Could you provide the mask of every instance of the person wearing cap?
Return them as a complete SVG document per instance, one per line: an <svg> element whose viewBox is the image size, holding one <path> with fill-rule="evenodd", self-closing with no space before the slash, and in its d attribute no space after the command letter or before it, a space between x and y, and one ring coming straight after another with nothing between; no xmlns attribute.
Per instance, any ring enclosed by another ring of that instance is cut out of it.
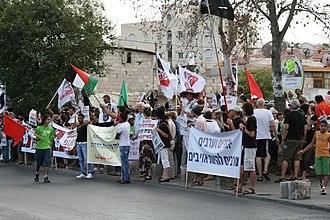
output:
<svg viewBox="0 0 330 220"><path fill-rule="evenodd" d="M306 134L306 121L304 115L297 111L299 110L300 104L298 100L295 99L290 102L292 109L286 116L284 120L285 127L284 128L282 143L283 150L282 151L282 160L283 158L281 169L281 177L274 183L279 183L286 180L285 175L288 167L293 157L294 163L294 168L293 179L297 179L300 166L301 155L296 154L302 149L303 145L303 140Z"/></svg>
<svg viewBox="0 0 330 220"><path fill-rule="evenodd" d="M269 152L269 144L271 140L271 130L275 137L275 141L278 142L277 130L274 122L274 118L270 110L265 109L265 100L261 98L256 101L257 108L254 111L254 115L257 120L257 124L256 141L257 145L256 160L257 167L259 176L256 181L263 181L263 178L270 180L268 173L269 164L271 158ZM264 166L262 166L262 160L264 160Z"/></svg>
<svg viewBox="0 0 330 220"><path fill-rule="evenodd" d="M194 91L190 88L186 90L184 94L185 96L183 102L182 101L183 107L180 109L183 109L183 113L188 114L186 115L190 118L192 118L195 116L192 113L192 109L197 105L197 101L194 98Z"/></svg>
<svg viewBox="0 0 330 220"><path fill-rule="evenodd" d="M117 107L112 101L111 103L111 99L109 95L104 95L103 97L104 105L102 102L100 105L100 112L101 110L103 114L103 118L99 118L99 122L103 124L103 126L105 126L109 127L113 125L117 116Z"/></svg>
<svg viewBox="0 0 330 220"><path fill-rule="evenodd" d="M128 114L127 121L129 122L130 126L130 137L131 139L135 139L136 138L134 134L134 127L135 119L134 115L130 114Z"/></svg>
<svg viewBox="0 0 330 220"><path fill-rule="evenodd" d="M242 111L243 111L242 109L239 105L236 105L232 106L232 107L229 112L229 116L231 117L232 121L229 121L229 123L231 130L239 129L239 126L242 122L243 124L242 116L243 118Z"/></svg>

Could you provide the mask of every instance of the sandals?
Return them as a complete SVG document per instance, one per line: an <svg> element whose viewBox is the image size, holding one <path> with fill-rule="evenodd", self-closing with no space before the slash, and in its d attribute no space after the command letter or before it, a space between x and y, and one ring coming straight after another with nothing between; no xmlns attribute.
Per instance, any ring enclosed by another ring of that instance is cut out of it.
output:
<svg viewBox="0 0 330 220"><path fill-rule="evenodd" d="M287 180L284 178L280 178L276 180L273 182L278 183L283 182Z"/></svg>
<svg viewBox="0 0 330 220"><path fill-rule="evenodd" d="M257 178L257 181L263 181L263 177L261 176Z"/></svg>
<svg viewBox="0 0 330 220"><path fill-rule="evenodd" d="M158 181L161 182L170 182L170 179L164 179L162 178Z"/></svg>
<svg viewBox="0 0 330 220"><path fill-rule="evenodd" d="M150 176L145 176L144 179L144 181L151 180L152 180L152 177Z"/></svg>
<svg viewBox="0 0 330 220"><path fill-rule="evenodd" d="M246 190L242 193L245 195L250 194L255 194L255 189L251 188L248 188L248 190Z"/></svg>

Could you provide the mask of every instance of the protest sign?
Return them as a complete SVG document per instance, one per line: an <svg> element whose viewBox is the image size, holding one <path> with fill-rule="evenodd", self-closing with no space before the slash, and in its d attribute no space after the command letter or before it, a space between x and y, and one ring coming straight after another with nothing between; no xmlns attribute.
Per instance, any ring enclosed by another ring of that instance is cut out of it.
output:
<svg viewBox="0 0 330 220"><path fill-rule="evenodd" d="M140 124L138 134L138 138L140 141L145 140L152 140L152 135L153 131L157 126L158 121L156 120L147 119L143 119Z"/></svg>
<svg viewBox="0 0 330 220"><path fill-rule="evenodd" d="M83 105L81 107L80 106L81 112L84 116L84 121L90 121L90 113L89 115L90 110L89 106L85 106Z"/></svg>
<svg viewBox="0 0 330 220"><path fill-rule="evenodd" d="M137 139L133 140L131 140L130 143L130 149L129 156L128 160L131 161L139 161L139 149L140 141Z"/></svg>
<svg viewBox="0 0 330 220"><path fill-rule="evenodd" d="M72 130L69 129L58 125L54 123L52 123L52 127L56 129L55 134L61 146L62 146L68 151L72 150L75 146L78 133L77 135L77 130L76 128Z"/></svg>
<svg viewBox="0 0 330 220"><path fill-rule="evenodd" d="M0 143L0 147L7 146L6 136L2 131L2 138Z"/></svg>
<svg viewBox="0 0 330 220"><path fill-rule="evenodd" d="M232 109L234 105L237 105L237 97L235 96L231 96L227 95L226 98L226 99L228 110ZM222 95L221 98L221 104L222 104L226 103L224 102L224 98Z"/></svg>
<svg viewBox="0 0 330 220"><path fill-rule="evenodd" d="M21 151L26 153L30 153L34 154L35 152L35 148L37 143L37 139L36 141L34 134L33 136L34 132L34 131L35 130L31 129L27 132L27 138L25 135L26 140L24 140L24 135L23 137L23 141L26 141L26 143L21 149Z"/></svg>
<svg viewBox="0 0 330 220"><path fill-rule="evenodd" d="M119 141L114 139L117 132L117 127L101 127L90 125L88 125L87 134L87 159L88 163L96 164L100 164L114 166L121 166L119 146Z"/></svg>
<svg viewBox="0 0 330 220"><path fill-rule="evenodd" d="M176 118L178 119L177 120L180 126L179 127L181 135L186 136L188 136L188 129L187 120L187 116L186 114L182 114Z"/></svg>
<svg viewBox="0 0 330 220"><path fill-rule="evenodd" d="M193 172L222 176L234 178L240 178L241 153L242 139L242 132L238 130L228 132L218 133L210 133L204 132L195 128L191 128L189 137L188 154L187 170Z"/></svg>
<svg viewBox="0 0 330 220"><path fill-rule="evenodd" d="M53 151L53 156L56 157L64 158L69 159L78 159L78 156L74 155L70 155L66 149L62 146L61 145L58 139L56 138L54 139L55 145L55 149Z"/></svg>
<svg viewBox="0 0 330 220"><path fill-rule="evenodd" d="M152 141L155 151L156 154L165 146L161 139L160 138L159 133L154 130L152 134Z"/></svg>
<svg viewBox="0 0 330 220"><path fill-rule="evenodd" d="M283 63L281 73L282 71L282 86L285 91L294 90L298 88L302 89L303 88L304 80L304 69L301 60L298 58L293 56L289 56L281 63Z"/></svg>
<svg viewBox="0 0 330 220"><path fill-rule="evenodd" d="M29 114L29 124L33 126L37 126L37 111L33 109L32 109Z"/></svg>

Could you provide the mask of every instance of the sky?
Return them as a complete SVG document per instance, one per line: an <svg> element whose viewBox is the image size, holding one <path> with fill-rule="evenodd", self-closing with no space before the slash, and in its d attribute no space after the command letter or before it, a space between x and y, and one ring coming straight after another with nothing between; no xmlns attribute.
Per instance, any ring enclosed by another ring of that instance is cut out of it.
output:
<svg viewBox="0 0 330 220"><path fill-rule="evenodd" d="M137 18L133 7L129 4L129 0L102 0L105 7L105 14L108 18L108 19L112 21L115 26L116 34L118 37L120 34L120 25L124 23L130 23L139 22L141 18ZM325 35L322 32L322 25L310 24L306 27L301 24L297 25L293 23L294 28L289 28L284 39L288 42L299 43L307 42L312 44L325 43L330 43L330 39L327 39ZM271 36L269 28L264 30L260 30L260 34L263 44L264 44L271 40ZM155 0L145 0L145 2L151 4ZM130 0L133 1L142 1L140 0Z"/></svg>

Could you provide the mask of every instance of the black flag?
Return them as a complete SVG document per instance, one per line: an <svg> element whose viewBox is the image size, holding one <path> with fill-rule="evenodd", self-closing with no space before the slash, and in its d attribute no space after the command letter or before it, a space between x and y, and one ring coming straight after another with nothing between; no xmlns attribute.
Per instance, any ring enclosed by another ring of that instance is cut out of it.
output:
<svg viewBox="0 0 330 220"><path fill-rule="evenodd" d="M210 10L210 14L218 16L223 18L227 18L229 20L233 21L234 19L234 12L232 7L229 1L227 0L208 0ZM201 3L201 13L204 14L208 14L207 2L206 0L202 0Z"/></svg>
<svg viewBox="0 0 330 220"><path fill-rule="evenodd" d="M0 115L5 109L6 103L6 99L5 92L2 90L0 90Z"/></svg>

